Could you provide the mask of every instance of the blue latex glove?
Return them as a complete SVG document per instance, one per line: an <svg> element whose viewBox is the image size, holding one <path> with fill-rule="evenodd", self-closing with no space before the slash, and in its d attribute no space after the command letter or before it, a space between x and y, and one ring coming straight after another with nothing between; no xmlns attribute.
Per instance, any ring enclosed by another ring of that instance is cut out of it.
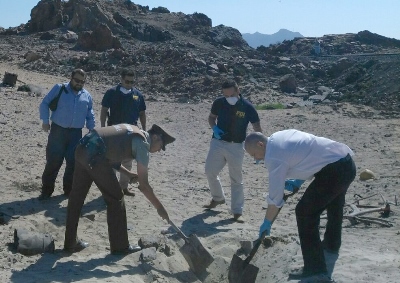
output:
<svg viewBox="0 0 400 283"><path fill-rule="evenodd" d="M215 125L212 127L213 133L215 138L219 140L221 139L221 135L225 134L224 133L224 131L220 129L217 125Z"/></svg>
<svg viewBox="0 0 400 283"><path fill-rule="evenodd" d="M297 189L301 187L301 185L305 182L304 180L294 179L289 179L285 181L285 189L291 192L293 192L297 187Z"/></svg>
<svg viewBox="0 0 400 283"><path fill-rule="evenodd" d="M270 235L271 228L272 224L272 222L267 219L264 219L264 221L260 227L259 234L259 238L261 238L261 236L264 231L266 231L266 236Z"/></svg>

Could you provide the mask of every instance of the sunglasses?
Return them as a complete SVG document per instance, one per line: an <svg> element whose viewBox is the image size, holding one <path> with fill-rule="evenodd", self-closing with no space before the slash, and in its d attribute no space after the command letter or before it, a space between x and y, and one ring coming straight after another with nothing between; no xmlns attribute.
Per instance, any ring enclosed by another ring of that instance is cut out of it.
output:
<svg viewBox="0 0 400 283"><path fill-rule="evenodd" d="M72 78L76 83L80 84L84 84L85 82L85 80L81 80L76 78Z"/></svg>
<svg viewBox="0 0 400 283"><path fill-rule="evenodd" d="M132 84L135 82L132 80L125 80L123 81L127 84Z"/></svg>

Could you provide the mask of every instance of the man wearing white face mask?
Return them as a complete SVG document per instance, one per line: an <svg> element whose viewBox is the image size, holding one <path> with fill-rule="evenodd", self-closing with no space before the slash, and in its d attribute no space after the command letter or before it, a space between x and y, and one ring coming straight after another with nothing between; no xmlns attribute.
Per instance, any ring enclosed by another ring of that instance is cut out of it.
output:
<svg viewBox="0 0 400 283"><path fill-rule="evenodd" d="M254 106L240 95L239 87L236 82L232 80L227 80L222 85L222 90L223 96L216 99L213 103L208 119L209 124L213 131L213 135L210 143L210 147L206 161L205 167L205 171L208 181L212 198L211 202L203 207L209 209L215 208L217 205L225 203L225 195L220 182L219 175L225 165L228 164L231 184L231 211L234 215L233 220L237 222L244 222L242 215L244 203L244 191L242 179L242 166L244 155L243 143L245 139L248 123L252 124L254 131L261 132L260 120L257 112Z"/></svg>
<svg viewBox="0 0 400 283"><path fill-rule="evenodd" d="M146 107L143 95L140 91L133 86L135 75L134 70L124 69L121 72L121 79L120 83L107 91L102 100L102 105L100 117L101 127L106 127L106 119L108 126L120 124L129 124L137 126L139 119L142 130L146 131L146 112L145 114ZM135 194L128 189L129 180L125 175L121 174L120 175L119 183L125 195L134 196ZM129 170L132 168L132 160L133 159L122 161L122 165Z"/></svg>

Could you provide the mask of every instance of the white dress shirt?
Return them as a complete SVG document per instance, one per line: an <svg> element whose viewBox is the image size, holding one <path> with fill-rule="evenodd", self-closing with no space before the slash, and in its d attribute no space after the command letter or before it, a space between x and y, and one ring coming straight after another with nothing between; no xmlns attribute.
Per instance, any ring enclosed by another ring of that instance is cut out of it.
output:
<svg viewBox="0 0 400 283"><path fill-rule="evenodd" d="M323 137L319 137L314 135L293 129L276 132L268 138L265 157L265 165L269 172L269 193L266 199L268 204L273 204L280 208L284 204L283 197L285 180L290 178L303 180L312 179L314 175L327 165L335 162L349 154L352 156L354 155L353 151L346 145Z"/></svg>

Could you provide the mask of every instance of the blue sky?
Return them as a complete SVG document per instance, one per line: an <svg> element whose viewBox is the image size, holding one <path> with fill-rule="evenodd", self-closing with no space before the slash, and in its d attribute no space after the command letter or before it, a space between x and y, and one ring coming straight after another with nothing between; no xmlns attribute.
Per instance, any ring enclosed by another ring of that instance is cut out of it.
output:
<svg viewBox="0 0 400 283"><path fill-rule="evenodd" d="M328 34L356 33L363 30L367 30L388 37L400 39L400 0L203 0L199 1L191 0L132 0L135 4L147 5L151 8L161 6L168 8L172 12L182 12L186 14L191 14L195 12L203 13L212 19L213 27L220 24L233 27L244 33L251 33L258 32L266 34L272 34L283 28L300 33L305 36L319 37ZM40 1L36 0L0 0L0 26L5 28L17 26L22 23L26 23L30 18L30 10Z"/></svg>

